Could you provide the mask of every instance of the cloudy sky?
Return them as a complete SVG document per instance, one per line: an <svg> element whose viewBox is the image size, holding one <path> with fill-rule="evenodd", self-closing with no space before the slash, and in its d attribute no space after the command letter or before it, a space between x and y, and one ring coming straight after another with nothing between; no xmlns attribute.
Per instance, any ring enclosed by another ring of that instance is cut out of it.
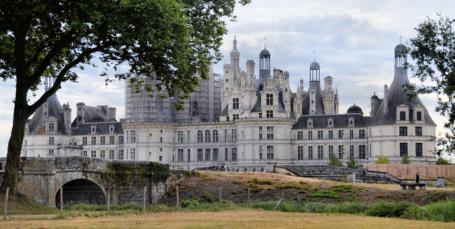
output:
<svg viewBox="0 0 455 229"><path fill-rule="evenodd" d="M237 36L242 66L249 59L257 61L259 52L264 46L264 39L271 54L272 67L289 71L292 88L296 88L300 79L304 79L306 88L308 84L309 63L315 58L321 64L321 75L334 77L334 84L338 89L340 100L340 112L346 112L348 106L355 104L360 106L366 114L370 113L369 99L374 92L382 98L384 84L390 84L393 78L393 49L400 41L400 35L404 44L416 34L414 28L428 17L436 18L437 12L455 19L455 1L449 0L426 1L422 0L405 1L397 0L347 0L317 1L295 0L254 0L250 5L237 7L236 12L237 18L235 22L228 22L229 33L225 36L222 48L224 59L215 66L215 72L222 73L222 65L228 61L234 35ZM76 102L84 102L90 105L107 105L117 107L117 117L124 117L124 82L115 82L106 86L103 78L99 76L101 70L91 67L79 72L81 76L78 83L66 83L58 93L60 103L69 103L73 110L73 118L75 114ZM0 98L0 156L5 156L11 127L13 108L12 102L15 88L14 80L0 83L2 94ZM444 118L434 111L436 103L435 95L420 97L438 125L437 136L443 131Z"/></svg>

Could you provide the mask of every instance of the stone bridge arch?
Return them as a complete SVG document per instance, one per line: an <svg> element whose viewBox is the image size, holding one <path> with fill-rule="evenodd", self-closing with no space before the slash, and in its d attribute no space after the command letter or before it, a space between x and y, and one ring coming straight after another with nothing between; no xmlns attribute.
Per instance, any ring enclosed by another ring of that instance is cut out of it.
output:
<svg viewBox="0 0 455 229"><path fill-rule="evenodd" d="M105 187L101 183L98 174L90 174L84 173L80 171L73 171L69 172L65 171L61 171L56 174L56 179L55 187L53 192L50 196L49 201L51 206L60 207L60 195L61 187L63 187L63 197L64 205L70 202L78 203L101 204L106 204L106 195L107 195Z"/></svg>

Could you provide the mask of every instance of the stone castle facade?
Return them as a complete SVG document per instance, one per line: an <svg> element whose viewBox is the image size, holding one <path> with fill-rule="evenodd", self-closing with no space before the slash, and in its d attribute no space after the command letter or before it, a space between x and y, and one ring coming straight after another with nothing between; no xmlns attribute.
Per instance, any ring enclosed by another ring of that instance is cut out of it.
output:
<svg viewBox="0 0 455 229"><path fill-rule="evenodd" d="M110 160L155 161L170 164L172 168L187 169L203 168L224 164L233 170L270 171L276 164L327 164L331 153L345 162L352 156L361 163L375 163L378 157L386 157L393 163L401 163L403 155L408 155L412 164L435 162L435 124L418 97L408 100L402 86L409 82L405 65L407 61L407 48L400 43L395 49L394 79L390 87L385 86L383 99L375 95L371 96L371 114L365 115L360 107L353 105L344 113L339 112L338 90L333 87L333 77L325 76L323 90L320 83L321 67L315 60L309 67L309 85L306 89L301 79L296 92L292 92L289 83L290 74L286 71L271 68L271 52L265 48L259 53L259 77L255 73L255 62L251 60L246 61L246 69L242 70L239 61L240 55L235 38L229 64L224 64L222 76L210 72L210 80L203 80L198 88L185 103L185 109L178 111L174 109L175 98L160 98L157 91L152 98L144 87L153 88L157 83L146 78L143 85L132 85L128 82L125 87L126 118L117 122L114 108L103 106L90 107L82 103L77 103L77 117L71 121L71 110L68 104L61 106L55 94L37 111L28 123L22 155L48 157L79 155ZM47 79L46 89L52 84L52 79Z"/></svg>

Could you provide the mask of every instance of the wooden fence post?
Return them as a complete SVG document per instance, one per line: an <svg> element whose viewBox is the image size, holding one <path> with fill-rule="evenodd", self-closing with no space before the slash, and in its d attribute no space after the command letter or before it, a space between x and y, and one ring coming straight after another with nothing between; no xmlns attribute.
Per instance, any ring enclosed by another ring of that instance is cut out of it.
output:
<svg viewBox="0 0 455 229"><path fill-rule="evenodd" d="M222 188L220 185L219 190L219 203L221 206L222 200Z"/></svg>
<svg viewBox="0 0 455 229"><path fill-rule="evenodd" d="M63 186L64 185L60 186L60 210L63 211Z"/></svg>
<svg viewBox="0 0 455 229"><path fill-rule="evenodd" d="M147 190L147 186L144 186L144 190L143 194L144 192L143 201L143 209L145 212L146 208L146 198Z"/></svg>
<svg viewBox="0 0 455 229"><path fill-rule="evenodd" d="M178 209L180 205L179 202L179 190L177 185L176 187L176 205Z"/></svg>
<svg viewBox="0 0 455 229"><path fill-rule="evenodd" d="M7 211L8 203L9 187L6 187L5 197L4 208L3 217L6 222L7 216Z"/></svg>
<svg viewBox="0 0 455 229"><path fill-rule="evenodd" d="M248 188L248 208L250 208L250 188Z"/></svg>
<svg viewBox="0 0 455 229"><path fill-rule="evenodd" d="M111 187L108 187L107 190L107 202L106 200L107 205L107 209L109 212L110 208L110 201L111 197L110 199L111 191Z"/></svg>

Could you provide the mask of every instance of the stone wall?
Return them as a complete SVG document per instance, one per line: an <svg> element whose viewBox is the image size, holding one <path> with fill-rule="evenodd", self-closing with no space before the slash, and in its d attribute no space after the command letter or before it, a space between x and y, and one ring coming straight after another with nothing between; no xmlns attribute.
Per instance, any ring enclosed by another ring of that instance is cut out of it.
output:
<svg viewBox="0 0 455 229"><path fill-rule="evenodd" d="M417 171L421 177L433 178L442 177L446 177L451 178L455 177L455 165L424 165L402 164L364 164L363 167L371 171L377 171L386 172L394 176L402 178L415 178Z"/></svg>

